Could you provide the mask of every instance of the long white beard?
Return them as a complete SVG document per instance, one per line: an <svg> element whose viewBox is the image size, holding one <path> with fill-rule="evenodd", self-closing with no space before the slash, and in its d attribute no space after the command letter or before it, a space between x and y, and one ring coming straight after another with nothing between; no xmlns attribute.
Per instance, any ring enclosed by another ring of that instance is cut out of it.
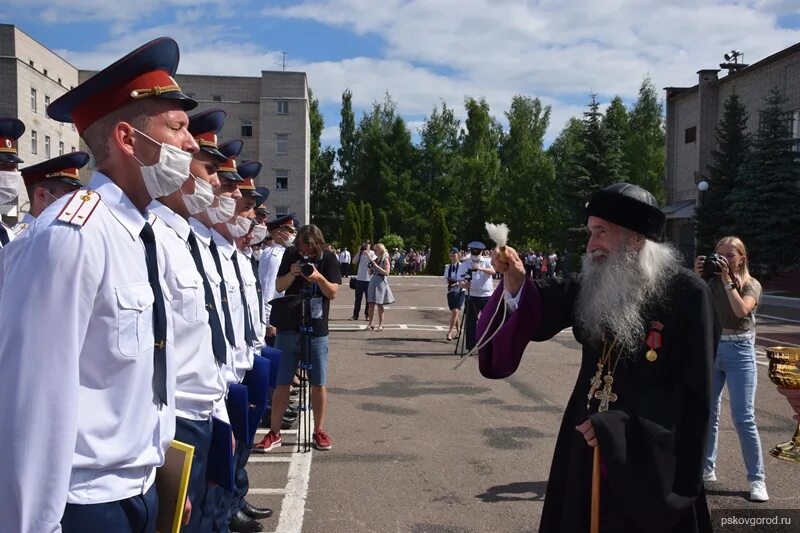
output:
<svg viewBox="0 0 800 533"><path fill-rule="evenodd" d="M575 307L575 321L583 336L583 340L597 346L601 346L604 338L615 339L623 354L633 357L642 345L646 331L647 308L662 300L669 281L681 268L681 256L673 247L647 240L639 253L626 246L615 252L610 253L604 261L597 260L593 255L587 254L583 257L580 278L581 284Z"/></svg>

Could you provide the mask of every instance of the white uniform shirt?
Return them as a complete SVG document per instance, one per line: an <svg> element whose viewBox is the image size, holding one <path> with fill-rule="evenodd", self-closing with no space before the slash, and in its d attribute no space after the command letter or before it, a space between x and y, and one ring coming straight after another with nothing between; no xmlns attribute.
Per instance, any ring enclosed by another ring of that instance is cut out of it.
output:
<svg viewBox="0 0 800 533"><path fill-rule="evenodd" d="M232 382L241 382L246 371L252 368L253 360L252 350L245 343L244 309L242 303L240 292L240 286L233 265L232 260L236 247L215 230L212 229L212 237L217 246L221 264L223 277L226 289L227 299L236 341L232 349L232 356L228 361L235 374L235 378Z"/></svg>
<svg viewBox="0 0 800 533"><path fill-rule="evenodd" d="M7 397L0 415L0 448L3 452L0 470L0 515L4 532L58 532L66 503L87 504L115 501L138 495L149 489L175 432L173 343L171 314L167 312L167 406L161 406L154 396L153 292L148 281L145 247L139 235L147 219L109 178L95 171L89 186L103 198L83 227L71 226L54 220L71 195L61 199L37 221L27 238L9 250L0 309L0 389ZM168 310L172 303L162 281ZM163 257L159 257L159 273L163 273Z"/></svg>
<svg viewBox="0 0 800 533"><path fill-rule="evenodd" d="M339 262L342 263L349 264L351 260L351 255L349 251L345 250L344 250L339 253Z"/></svg>
<svg viewBox="0 0 800 533"><path fill-rule="evenodd" d="M493 291L493 283L492 276L484 272L475 270L472 274L472 279L471 286L468 293L471 297L490 297ZM464 276L470 269L474 265L479 265L483 268L491 268L491 262L489 258L481 256L478 262L473 263L470 256L460 264L459 275L459 280L465 280Z"/></svg>
<svg viewBox="0 0 800 533"><path fill-rule="evenodd" d="M448 291L454 292L458 292L462 290L460 286L455 283L459 281L463 281L463 278L460 278L459 275L461 264L457 262L455 265L451 263L445 266L443 276L448 282L450 286Z"/></svg>
<svg viewBox="0 0 800 533"><path fill-rule="evenodd" d="M264 250L259 261L259 277L262 287L263 309L264 322L268 325L271 313L271 305L269 302L274 299L283 296L285 292L279 292L275 290L278 269L285 251L285 247L277 243L270 247Z"/></svg>
<svg viewBox="0 0 800 533"><path fill-rule="evenodd" d="M261 313L259 303L256 283L256 279L250 259L244 252L238 251L236 257L238 261L243 284L244 282L245 297L250 315L251 321L257 340L249 346L258 354L260 350L263 345L263 338L265 333L263 330L260 317ZM252 358L251 363L250 368L252 368Z"/></svg>
<svg viewBox="0 0 800 533"><path fill-rule="evenodd" d="M0 230L1 231L5 231L7 236L8 236L9 243L15 239L15 233L13 229L9 227L4 223L0 222L0 226L2 226L2 230ZM3 248L4 245L0 241L0 248Z"/></svg>
<svg viewBox="0 0 800 533"><path fill-rule="evenodd" d="M158 217L152 225L159 246L163 249L166 261L164 276L172 300L175 346L176 384L176 415L191 420L208 420L211 415L213 403L224 395L225 389L218 364L213 353L211 329L209 325L202 278L192 257L188 240L192 228L186 220L158 201L153 201L150 206L151 212ZM219 295L219 280L217 276L216 290ZM212 294L216 288L211 285ZM202 248L198 241L198 249Z"/></svg>

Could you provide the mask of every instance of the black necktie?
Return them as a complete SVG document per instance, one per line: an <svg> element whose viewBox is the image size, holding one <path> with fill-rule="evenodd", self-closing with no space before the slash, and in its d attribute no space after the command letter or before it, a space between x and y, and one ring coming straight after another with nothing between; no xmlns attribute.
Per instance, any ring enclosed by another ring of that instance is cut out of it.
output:
<svg viewBox="0 0 800 533"><path fill-rule="evenodd" d="M10 241L6 228L1 225L0 226L0 243L4 248Z"/></svg>
<svg viewBox="0 0 800 533"><path fill-rule="evenodd" d="M210 250L215 263L216 268L222 280L220 286L221 300L225 322L225 334L228 341L231 346L236 346L234 329L232 324L230 311L226 293L224 276L218 251L216 244L212 239L210 245Z"/></svg>
<svg viewBox="0 0 800 533"><path fill-rule="evenodd" d="M212 334L212 347L215 359L222 364L226 364L226 352L225 339L217 310L214 304L213 293L209 282L205 273L197 241L194 233L190 231L188 240L192 257L199 273L202 278L209 324Z"/></svg>
<svg viewBox="0 0 800 533"><path fill-rule="evenodd" d="M248 304L245 295L245 289L238 262L237 253L234 251L231 259L234 266L235 272L240 285L240 293L244 311L245 323L245 339L248 344L250 344L258 340L253 327Z"/></svg>
<svg viewBox="0 0 800 533"><path fill-rule="evenodd" d="M262 286L260 282L258 270L258 262L253 256L250 259L254 275L256 282L256 287L259 304L259 318L263 323L263 303Z"/></svg>
<svg viewBox="0 0 800 533"><path fill-rule="evenodd" d="M166 347L167 327L166 312L163 295L159 279L155 236L149 223L145 223L140 235L145 247L148 278L154 296L153 315L154 349L154 365L153 388L162 405L167 405L166 368Z"/></svg>

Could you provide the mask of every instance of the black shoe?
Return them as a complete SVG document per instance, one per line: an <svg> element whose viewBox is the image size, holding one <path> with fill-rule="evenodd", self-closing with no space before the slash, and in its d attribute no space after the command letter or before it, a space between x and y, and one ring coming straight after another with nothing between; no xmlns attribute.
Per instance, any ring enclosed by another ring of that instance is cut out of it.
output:
<svg viewBox="0 0 800 533"><path fill-rule="evenodd" d="M259 508L255 507L251 504L245 500L242 500L240 506L245 515L255 520L259 520L268 518L272 516L273 510L269 508Z"/></svg>
<svg viewBox="0 0 800 533"><path fill-rule="evenodd" d="M240 533L257 533L263 531L263 525L249 517L240 508L230 519L228 525L230 531Z"/></svg>

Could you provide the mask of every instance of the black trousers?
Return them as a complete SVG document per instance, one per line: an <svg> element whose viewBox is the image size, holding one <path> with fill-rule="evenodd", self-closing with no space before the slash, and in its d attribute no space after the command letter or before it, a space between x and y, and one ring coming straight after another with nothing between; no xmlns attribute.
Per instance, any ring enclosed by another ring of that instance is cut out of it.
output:
<svg viewBox="0 0 800 533"><path fill-rule="evenodd" d="M118 501L103 503L83 505L75 504L67 504L61 522L63 533L154 533L156 525L156 516L158 509L158 499L155 483L146 493Z"/></svg>
<svg viewBox="0 0 800 533"><path fill-rule="evenodd" d="M477 321L480 313L486 305L490 297L481 297L469 296L466 300L464 316L466 336L465 345L467 351L471 350L476 344L476 331Z"/></svg>
<svg viewBox="0 0 800 533"><path fill-rule="evenodd" d="M364 281L356 280L355 295L355 301L353 313L353 319L357 320L360 312L362 299L365 297L369 286L369 281ZM368 318L367 308L368 308L365 301L364 317Z"/></svg>
<svg viewBox="0 0 800 533"><path fill-rule="evenodd" d="M340 272L342 277L349 277L350 273L350 264L345 262L346 263L340 263Z"/></svg>

